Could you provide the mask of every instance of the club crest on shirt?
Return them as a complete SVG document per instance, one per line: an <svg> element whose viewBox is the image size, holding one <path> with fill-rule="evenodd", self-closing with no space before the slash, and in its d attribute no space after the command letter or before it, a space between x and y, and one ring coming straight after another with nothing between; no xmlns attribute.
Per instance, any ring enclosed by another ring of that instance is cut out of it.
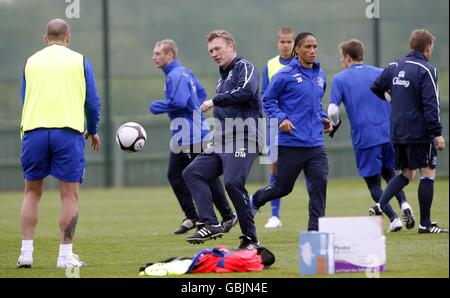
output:
<svg viewBox="0 0 450 298"><path fill-rule="evenodd" d="M230 71L226 79L227 82L229 79L231 79L231 78L233 74L233 70L230 70Z"/></svg>
<svg viewBox="0 0 450 298"><path fill-rule="evenodd" d="M301 74L297 73L291 76L294 78L296 78L297 82L298 83L302 83L303 81L302 77L301 79Z"/></svg>
<svg viewBox="0 0 450 298"><path fill-rule="evenodd" d="M320 88L323 88L325 83L324 79L322 77L318 77L317 79L317 83Z"/></svg>

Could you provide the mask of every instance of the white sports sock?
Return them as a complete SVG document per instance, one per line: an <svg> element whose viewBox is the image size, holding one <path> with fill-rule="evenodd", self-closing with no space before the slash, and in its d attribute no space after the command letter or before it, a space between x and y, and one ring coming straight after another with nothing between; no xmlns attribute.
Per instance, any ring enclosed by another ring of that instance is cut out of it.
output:
<svg viewBox="0 0 450 298"><path fill-rule="evenodd" d="M73 253L72 250L73 244L60 244L59 256L61 257L65 257L71 255Z"/></svg>
<svg viewBox="0 0 450 298"><path fill-rule="evenodd" d="M32 257L33 251L33 240L22 240L21 255L25 256L26 257Z"/></svg>

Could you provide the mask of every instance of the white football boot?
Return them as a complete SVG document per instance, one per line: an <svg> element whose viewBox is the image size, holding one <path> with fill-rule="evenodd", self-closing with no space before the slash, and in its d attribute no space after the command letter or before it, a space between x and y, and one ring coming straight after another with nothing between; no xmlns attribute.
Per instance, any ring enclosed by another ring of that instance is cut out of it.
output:
<svg viewBox="0 0 450 298"><path fill-rule="evenodd" d="M31 268L32 266L33 260L32 256L27 257L22 255L20 255L16 265L17 268Z"/></svg>
<svg viewBox="0 0 450 298"><path fill-rule="evenodd" d="M387 229L388 234L390 232L397 232L401 230L403 226L401 219L398 217L391 222L388 231Z"/></svg>
<svg viewBox="0 0 450 298"><path fill-rule="evenodd" d="M278 217L274 216L273 216L271 217L270 217L264 227L268 229L279 228L283 227L282 226L282 223L280 219Z"/></svg>
<svg viewBox="0 0 450 298"><path fill-rule="evenodd" d="M86 263L82 261L80 261L78 255L74 254L72 254L65 257L58 256L57 263L57 268L62 269L74 267L82 267L86 266Z"/></svg>

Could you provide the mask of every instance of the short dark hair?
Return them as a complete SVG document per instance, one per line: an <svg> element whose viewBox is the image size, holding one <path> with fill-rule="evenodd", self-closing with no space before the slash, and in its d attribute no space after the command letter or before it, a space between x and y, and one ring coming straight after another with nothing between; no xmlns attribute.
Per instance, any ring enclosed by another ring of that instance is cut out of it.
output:
<svg viewBox="0 0 450 298"><path fill-rule="evenodd" d="M315 37L313 33L307 32L303 32L301 33L300 33L296 36L294 44L296 46L300 46L302 45L305 38L309 36L311 36Z"/></svg>
<svg viewBox="0 0 450 298"><path fill-rule="evenodd" d="M285 34L290 34L294 35L294 31L289 27L283 27L279 29L277 35L278 39L280 36L280 35Z"/></svg>
<svg viewBox="0 0 450 298"><path fill-rule="evenodd" d="M409 40L410 49L411 49L418 52L424 52L427 46L433 44L436 38L435 37L432 33L425 29L415 29L411 34Z"/></svg>
<svg viewBox="0 0 450 298"><path fill-rule="evenodd" d="M357 39L350 39L352 40L345 41L339 44L338 48L341 50L343 56L344 56L348 55L352 60L357 61L363 61L364 57L364 44L360 41Z"/></svg>
<svg viewBox="0 0 450 298"><path fill-rule="evenodd" d="M301 46L303 43L305 38L309 36L311 36L316 37L310 32L302 32L297 35L294 42L294 48L292 49L291 58L295 56L295 47L297 46Z"/></svg>

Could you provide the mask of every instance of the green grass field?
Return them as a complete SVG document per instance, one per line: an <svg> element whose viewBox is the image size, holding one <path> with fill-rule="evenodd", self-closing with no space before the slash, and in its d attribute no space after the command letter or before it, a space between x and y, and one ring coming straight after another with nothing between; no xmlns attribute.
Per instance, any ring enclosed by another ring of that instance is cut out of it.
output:
<svg viewBox="0 0 450 298"><path fill-rule="evenodd" d="M76 234L74 250L89 265L80 270L80 277L123 277L134 278L138 277L138 268L148 262L153 262L177 256L189 256L195 254L198 250L219 244L231 248L238 247L240 232L238 225L220 240L213 240L199 246L188 244L185 240L185 235L173 235L173 231L180 223L183 217L175 198L168 187L147 188L113 189L81 189L80 212ZM0 277L65 277L65 271L56 269L56 262L59 246L58 218L60 206L58 192L49 191L44 194L40 209L40 220L37 227L34 245L34 264L31 270L16 269L15 265L20 251L21 236L19 214L22 198L22 192L0 192ZM298 182L294 192L282 200L282 212L283 228L275 230L266 230L263 226L270 215L270 207L265 205L256 217L258 235L262 244L270 249L276 256L276 263L269 269L254 273L207 274L190 274L185 277L278 277L299 278L298 269L298 234L305 229L307 221L307 198L303 182ZM449 241L448 234L432 235L419 235L416 228L412 230L405 229L398 233L387 234L387 271L380 277L449 277ZM366 215L372 202L363 180L333 180L328 183L327 216L351 216ZM448 179L438 179L436 184L432 214L431 218L447 228L449 224L449 200ZM406 189L408 200L418 216L417 183L411 183ZM365 274L338 274L319 277L365 277ZM249 192L253 192L262 185L253 184L248 186ZM395 211L399 206L393 200ZM389 223L385 220L386 229Z"/></svg>

